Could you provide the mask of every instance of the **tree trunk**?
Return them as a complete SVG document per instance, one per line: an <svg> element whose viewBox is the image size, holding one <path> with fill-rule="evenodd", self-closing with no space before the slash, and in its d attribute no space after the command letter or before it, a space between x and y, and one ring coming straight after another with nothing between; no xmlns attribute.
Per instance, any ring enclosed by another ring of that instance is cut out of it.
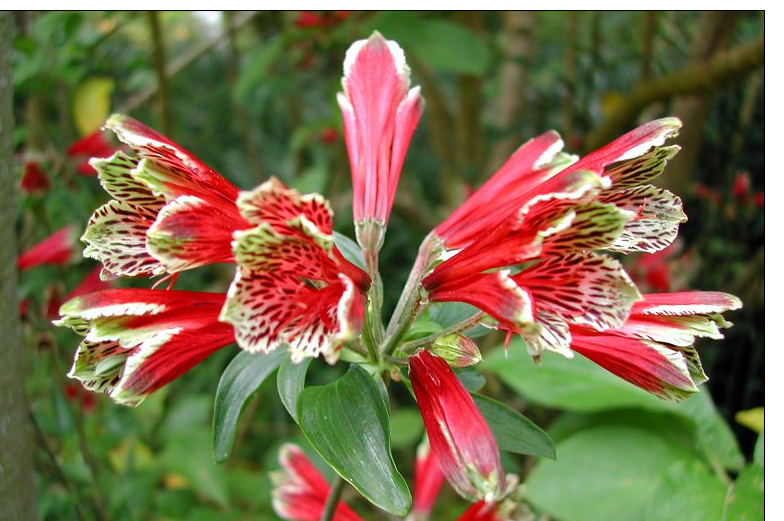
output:
<svg viewBox="0 0 784 521"><path fill-rule="evenodd" d="M523 137L518 134L519 126L515 122L526 114L527 108L526 92L528 81L527 71L524 62L531 53L535 23L535 13L528 11L512 11L503 13L504 61L500 70L499 93L494 103L493 124L501 136L492 146L485 175L489 175L498 169L523 141Z"/></svg>
<svg viewBox="0 0 784 521"><path fill-rule="evenodd" d="M17 180L13 177L12 161L13 157L12 142L13 123L12 102L11 40L14 27L10 12L1 12L0 17L0 187L0 218L4 224L0 229L0 295L0 330L2 337L0 345L0 406L0 515L0 519L7 521L37 520L35 479L32 458L32 439L24 381L24 351L21 344L17 290L16 247L15 221L17 205Z"/></svg>

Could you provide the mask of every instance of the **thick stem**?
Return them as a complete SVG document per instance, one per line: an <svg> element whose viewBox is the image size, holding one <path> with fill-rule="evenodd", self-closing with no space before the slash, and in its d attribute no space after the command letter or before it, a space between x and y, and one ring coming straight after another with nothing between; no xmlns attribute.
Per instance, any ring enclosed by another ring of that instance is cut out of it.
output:
<svg viewBox="0 0 784 521"><path fill-rule="evenodd" d="M420 282L430 266L434 252L437 248L438 237L431 233L423 241L407 281L389 323L387 331L381 346L381 353L388 353L393 349L413 321L421 309L422 303L420 297Z"/></svg>
<svg viewBox="0 0 784 521"><path fill-rule="evenodd" d="M339 475L336 475L333 481L330 493L328 497L320 518L320 521L331 521L333 518L338 506L345 482Z"/></svg>
<svg viewBox="0 0 784 521"><path fill-rule="evenodd" d="M11 12L0 12L0 123L0 214L5 224L0 230L0 293L3 297L0 301L0 330L3 336L0 342L0 358L3 362L0 372L0 441L0 519L11 521L27 521L39 518L36 503L36 481L33 464L33 439L25 383L25 360L28 353L21 341L17 286L17 271L16 266L17 242L15 221L18 201L18 182L14 175L13 164L13 87L11 61L12 55L13 20Z"/></svg>
<svg viewBox="0 0 784 521"><path fill-rule="evenodd" d="M398 350L401 352L410 353L421 347L425 347L431 344L439 338L451 334L458 333L469 330L480 324L486 315L484 312L479 312L465 320L455 324L439 332L426 337L402 344Z"/></svg>

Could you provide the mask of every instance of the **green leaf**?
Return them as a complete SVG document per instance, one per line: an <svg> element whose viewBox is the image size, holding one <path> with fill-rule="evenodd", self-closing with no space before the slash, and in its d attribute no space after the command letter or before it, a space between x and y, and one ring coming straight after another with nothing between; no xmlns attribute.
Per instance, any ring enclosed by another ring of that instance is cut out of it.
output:
<svg viewBox="0 0 784 521"><path fill-rule="evenodd" d="M428 311L430 321L440 324L443 328L447 328L474 316L479 310L471 305L459 302L438 302L430 304Z"/></svg>
<svg viewBox="0 0 784 521"><path fill-rule="evenodd" d="M541 364L536 365L528 354L522 341L514 339L509 346L506 356L503 350L497 349L484 359L483 369L493 372L507 385L532 402L554 408L583 412L636 407L657 411L673 409L673 403L663 401L617 377L578 354L572 360L548 351L543 354Z"/></svg>
<svg viewBox="0 0 784 521"><path fill-rule="evenodd" d="M331 384L305 388L300 395L297 409L301 428L309 442L332 468L373 504L395 515L404 516L411 506L411 495L405 481L397 469L391 455L390 444L389 414L377 385L372 376L360 367L352 364L347 373Z"/></svg>
<svg viewBox="0 0 784 521"><path fill-rule="evenodd" d="M420 317L420 318L413 323L406 332L402 341L410 341L424 338L433 334L443 331L443 327L438 323Z"/></svg>
<svg viewBox="0 0 784 521"><path fill-rule="evenodd" d="M308 368L313 358L307 358L297 364L293 363L290 358L286 357L281 363L277 375L277 386L280 397L284 406L294 420L297 421L297 401L303 389Z"/></svg>
<svg viewBox="0 0 784 521"><path fill-rule="evenodd" d="M335 244L346 259L364 270L367 270L363 252L358 244L348 237L333 230L333 235Z"/></svg>
<svg viewBox="0 0 784 521"><path fill-rule="evenodd" d="M213 422L213 450L215 462L222 463L228 458L233 444L238 422L250 399L269 375L275 370L287 354L286 349L278 349L266 354L251 353L242 351L231 361L221 376L215 398Z"/></svg>
<svg viewBox="0 0 784 521"><path fill-rule="evenodd" d="M720 520L722 513L728 489L728 484L721 481L705 464L698 460L685 460L673 463L666 471L654 492L648 507L645 521L675 520L682 521L697 521Z"/></svg>
<svg viewBox="0 0 784 521"><path fill-rule="evenodd" d="M676 461L689 458L689 452L682 447L671 444L657 435L634 426L597 426L578 432L556 445L558 461L540 460L526 481L527 485L525 496L535 507L562 521L626 521L643 518L654 491L663 473Z"/></svg>
<svg viewBox="0 0 784 521"><path fill-rule="evenodd" d="M691 420L697 432L697 446L709 461L713 461L730 470L739 471L746 463L737 441L731 429L715 406L707 389L703 388L700 392L681 403L675 405L673 411Z"/></svg>
<svg viewBox="0 0 784 521"><path fill-rule="evenodd" d="M472 394L473 399L487 422L497 441L500 449L511 452L555 459L556 455L554 444L548 434L527 418L513 409L502 403L482 395Z"/></svg>
<svg viewBox="0 0 784 521"><path fill-rule="evenodd" d="M466 367L464 368L453 368L453 370L456 375L465 389L471 393L479 391L484 387L486 380L484 376L480 373L479 373L475 367Z"/></svg>
<svg viewBox="0 0 784 521"><path fill-rule="evenodd" d="M764 468L756 464L750 464L741 471L734 483L722 521L762 521L764 517Z"/></svg>
<svg viewBox="0 0 784 521"><path fill-rule="evenodd" d="M753 462L764 466L764 429L759 435L754 448L753 457Z"/></svg>

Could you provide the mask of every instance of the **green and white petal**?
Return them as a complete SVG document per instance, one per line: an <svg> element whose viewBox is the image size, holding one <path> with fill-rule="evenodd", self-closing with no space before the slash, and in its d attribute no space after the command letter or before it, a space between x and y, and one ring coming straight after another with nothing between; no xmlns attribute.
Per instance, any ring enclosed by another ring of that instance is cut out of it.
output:
<svg viewBox="0 0 784 521"><path fill-rule="evenodd" d="M608 250L627 253L639 251L654 252L664 249L672 243L677 236L680 223L685 222L687 218L683 211L681 199L670 192L650 185L645 185L601 195L600 200L605 203L610 203L630 212L633 212L635 216L627 222L623 231Z"/></svg>
<svg viewBox="0 0 784 521"><path fill-rule="evenodd" d="M91 217L81 240L88 244L83 252L83 256L100 261L103 265L102 280L124 276L153 276L165 273L165 267L147 251L146 242L147 231L156 219L156 210L119 201L111 201L96 210Z"/></svg>

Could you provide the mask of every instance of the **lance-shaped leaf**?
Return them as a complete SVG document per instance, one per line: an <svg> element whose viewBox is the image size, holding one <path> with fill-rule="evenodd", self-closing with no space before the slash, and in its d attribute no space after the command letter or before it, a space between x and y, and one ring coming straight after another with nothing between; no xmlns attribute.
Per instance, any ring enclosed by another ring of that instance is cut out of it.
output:
<svg viewBox="0 0 784 521"><path fill-rule="evenodd" d="M228 458L233 444L238 422L251 397L255 394L266 379L278 366L286 355L286 350L278 349L265 354L258 353L240 352L227 367L221 377L216 394L215 401L213 424L213 444L214 458L217 463L223 462Z"/></svg>
<svg viewBox="0 0 784 521"><path fill-rule="evenodd" d="M306 358L298 363L294 363L290 358L286 358L282 362L279 368L277 376L277 384L279 395L284 406L295 421L298 421L297 416L297 403L299 396L303 390L307 371L312 358Z"/></svg>
<svg viewBox="0 0 784 521"><path fill-rule="evenodd" d="M300 395L297 409L300 426L310 443L335 471L375 505L395 515L401 516L407 513L411 505L411 495L404 479L398 471L392 458L390 448L389 414L377 384L369 374L358 366L351 366L347 373L331 384L306 388Z"/></svg>
<svg viewBox="0 0 784 521"><path fill-rule="evenodd" d="M487 422L501 450L517 453L556 459L554 443L547 433L523 415L502 403L482 395L472 394L474 401Z"/></svg>

